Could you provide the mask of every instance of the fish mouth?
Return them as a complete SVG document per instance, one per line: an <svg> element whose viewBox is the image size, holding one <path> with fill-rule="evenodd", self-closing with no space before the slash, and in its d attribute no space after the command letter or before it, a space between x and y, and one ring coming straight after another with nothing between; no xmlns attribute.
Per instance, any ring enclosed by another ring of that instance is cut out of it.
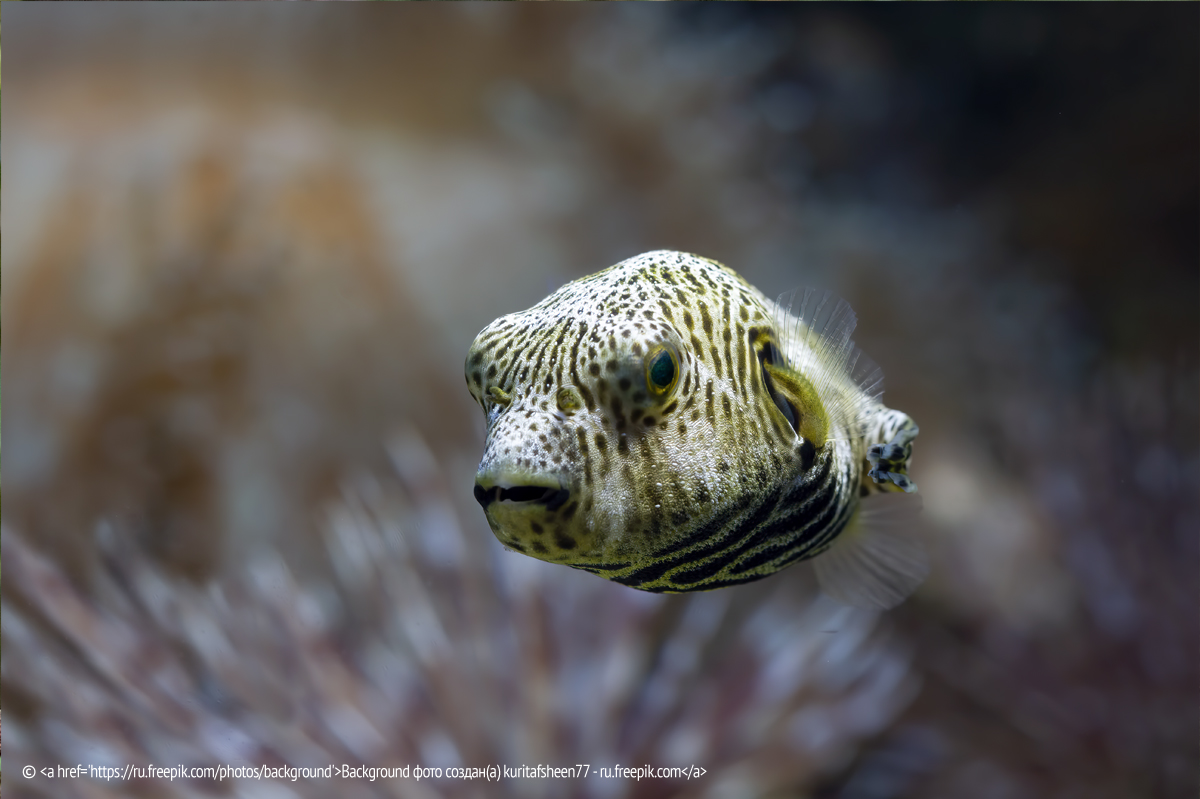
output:
<svg viewBox="0 0 1200 799"><path fill-rule="evenodd" d="M474 487L474 497L485 511L495 502L534 507L544 507L548 510L556 510L567 502L571 492L556 481L552 485L544 484L511 484L478 479Z"/></svg>

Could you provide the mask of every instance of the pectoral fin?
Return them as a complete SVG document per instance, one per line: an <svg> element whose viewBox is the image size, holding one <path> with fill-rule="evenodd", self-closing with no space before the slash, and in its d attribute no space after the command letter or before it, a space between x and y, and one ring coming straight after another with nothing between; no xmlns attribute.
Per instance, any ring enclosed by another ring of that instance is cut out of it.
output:
<svg viewBox="0 0 1200 799"><path fill-rule="evenodd" d="M916 518L922 504L916 494L893 494L867 498L830 548L812 561L821 589L838 601L857 607L881 610L897 606L921 584L929 572L928 558L923 546L913 536Z"/></svg>

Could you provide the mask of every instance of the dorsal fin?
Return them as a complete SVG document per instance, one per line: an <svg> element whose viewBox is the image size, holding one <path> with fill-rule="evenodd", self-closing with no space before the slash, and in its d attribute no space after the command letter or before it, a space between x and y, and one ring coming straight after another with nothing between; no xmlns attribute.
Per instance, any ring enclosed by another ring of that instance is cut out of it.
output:
<svg viewBox="0 0 1200 799"><path fill-rule="evenodd" d="M874 411L883 391L883 371L861 352L850 337L858 320L850 304L829 291L803 287L780 295L776 303L775 324L786 368L803 377L817 393L830 420L841 423L838 427L846 429ZM858 391L847 391L852 386Z"/></svg>

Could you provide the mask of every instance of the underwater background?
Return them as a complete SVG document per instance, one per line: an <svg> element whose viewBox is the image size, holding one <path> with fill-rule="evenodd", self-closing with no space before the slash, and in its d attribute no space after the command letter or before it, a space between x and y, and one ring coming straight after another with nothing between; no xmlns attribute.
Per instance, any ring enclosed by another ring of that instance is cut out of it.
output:
<svg viewBox="0 0 1200 799"><path fill-rule="evenodd" d="M1193 797L1197 781L1200 525L1200 48L1196 5L801 6L797 5L8 4L10 86L3 98L3 332L7 332L3 531L3 719L12 797L477 797ZM497 316L528 307L564 282L657 247L691 251L731 266L770 297L805 284L836 290L858 312L857 342L886 372L885 402L920 423L913 464L934 571L915 596L887 615L845 610L820 597L805 565L752 585L692 596L652 596L500 549L470 493L484 425L462 382L463 357L476 332ZM700 779L105 780L22 778L20 768L81 764L311 766L702 766Z"/></svg>

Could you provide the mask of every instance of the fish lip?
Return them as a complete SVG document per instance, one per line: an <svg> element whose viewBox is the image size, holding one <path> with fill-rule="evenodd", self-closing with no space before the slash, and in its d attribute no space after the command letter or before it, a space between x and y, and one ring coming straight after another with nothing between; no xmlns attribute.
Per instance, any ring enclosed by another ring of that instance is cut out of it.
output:
<svg viewBox="0 0 1200 799"><path fill-rule="evenodd" d="M509 472L499 473L479 473L476 478L475 484L485 489L499 488L508 489L520 486L533 486L558 489L563 488L563 481L555 475Z"/></svg>
<svg viewBox="0 0 1200 799"><path fill-rule="evenodd" d="M544 508L553 511L565 504L570 497L570 489L564 486L562 480L551 475L520 475L514 474L492 475L482 474L477 477L473 491L476 500L486 512L490 512L493 504L498 502L509 508L517 508L524 506L530 508Z"/></svg>

